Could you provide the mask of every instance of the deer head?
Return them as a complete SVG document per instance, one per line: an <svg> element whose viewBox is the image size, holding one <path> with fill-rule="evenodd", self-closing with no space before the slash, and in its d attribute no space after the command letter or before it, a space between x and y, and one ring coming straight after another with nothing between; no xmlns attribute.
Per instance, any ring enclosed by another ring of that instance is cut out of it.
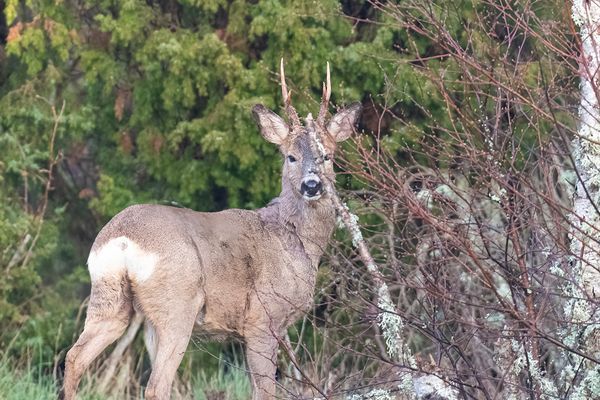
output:
<svg viewBox="0 0 600 400"><path fill-rule="evenodd" d="M334 179L333 157L336 149L336 144L350 137L362 108L361 103L354 103L342 109L330 119L326 121L331 90L329 64L327 64L327 77L323 87L323 94L319 114L316 121L309 112L305 120L305 124L302 124L296 110L291 104L291 93L287 88L285 77L283 59L281 59L281 82L283 101L288 118L288 123L276 114L260 104L253 107L253 114L260 128L261 134L266 140L279 146L280 151L284 157L284 162L282 176L284 189L290 190L300 198L308 202L313 202L320 199L325 195L321 178ZM311 134L316 134L327 151L323 158L311 145ZM318 166L322 162L324 176L320 176Z"/></svg>

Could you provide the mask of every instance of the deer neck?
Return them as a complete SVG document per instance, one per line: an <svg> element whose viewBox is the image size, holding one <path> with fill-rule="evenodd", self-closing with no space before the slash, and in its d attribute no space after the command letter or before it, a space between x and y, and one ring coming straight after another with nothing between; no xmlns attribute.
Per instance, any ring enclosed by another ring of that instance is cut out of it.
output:
<svg viewBox="0 0 600 400"><path fill-rule="evenodd" d="M270 205L263 210L268 210L269 218L272 222L276 222L280 228L298 238L303 250L310 259L314 269L318 266L319 260L325 250L335 225L335 210L331 201L327 196L317 201L311 202L306 201L293 191L289 183L284 180L281 195L273 200Z"/></svg>

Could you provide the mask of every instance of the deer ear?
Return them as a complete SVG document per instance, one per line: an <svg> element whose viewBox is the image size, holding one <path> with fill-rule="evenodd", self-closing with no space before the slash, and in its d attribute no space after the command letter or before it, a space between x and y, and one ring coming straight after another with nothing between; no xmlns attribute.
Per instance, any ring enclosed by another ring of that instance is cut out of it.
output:
<svg viewBox="0 0 600 400"><path fill-rule="evenodd" d="M289 134L289 128L283 119L276 114L260 104L256 104L252 110L254 118L259 126L262 136L268 141L275 144L280 145L282 144Z"/></svg>
<svg viewBox="0 0 600 400"><path fill-rule="evenodd" d="M337 143L348 139L354 130L354 127L362 110L362 106L360 102L355 102L341 110L332 117L328 124L327 129L330 135L334 138Z"/></svg>

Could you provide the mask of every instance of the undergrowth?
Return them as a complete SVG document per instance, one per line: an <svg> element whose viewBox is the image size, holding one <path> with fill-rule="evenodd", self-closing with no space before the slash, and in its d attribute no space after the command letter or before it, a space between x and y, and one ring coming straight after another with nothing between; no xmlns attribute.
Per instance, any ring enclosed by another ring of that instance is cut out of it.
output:
<svg viewBox="0 0 600 400"><path fill-rule="evenodd" d="M59 389L58 384L51 375L45 373L42 366L29 363L19 363L8 357L0 356L0 400L44 400L57 398ZM250 398L251 394L250 383L244 368L234 368L227 372L220 368L217 372L211 375L201 370L192 381L191 389L186 392L179 391L179 395L175 392L172 398L202 400L244 400ZM116 393L112 394L99 393L96 388L100 377L96 376L88 376L80 385L78 393L78 400L94 400L123 399L123 396ZM130 399L143 399L143 389L129 396Z"/></svg>

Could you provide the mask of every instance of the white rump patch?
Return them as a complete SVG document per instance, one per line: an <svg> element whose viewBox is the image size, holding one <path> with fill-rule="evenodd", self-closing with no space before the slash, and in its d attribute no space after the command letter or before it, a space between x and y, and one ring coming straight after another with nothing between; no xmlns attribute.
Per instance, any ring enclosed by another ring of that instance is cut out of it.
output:
<svg viewBox="0 0 600 400"><path fill-rule="evenodd" d="M108 276L118 277L127 271L131 277L137 281L146 281L152 274L159 258L157 254L143 250L134 242L124 236L122 236L111 240L95 251L90 252L87 264L92 281Z"/></svg>

